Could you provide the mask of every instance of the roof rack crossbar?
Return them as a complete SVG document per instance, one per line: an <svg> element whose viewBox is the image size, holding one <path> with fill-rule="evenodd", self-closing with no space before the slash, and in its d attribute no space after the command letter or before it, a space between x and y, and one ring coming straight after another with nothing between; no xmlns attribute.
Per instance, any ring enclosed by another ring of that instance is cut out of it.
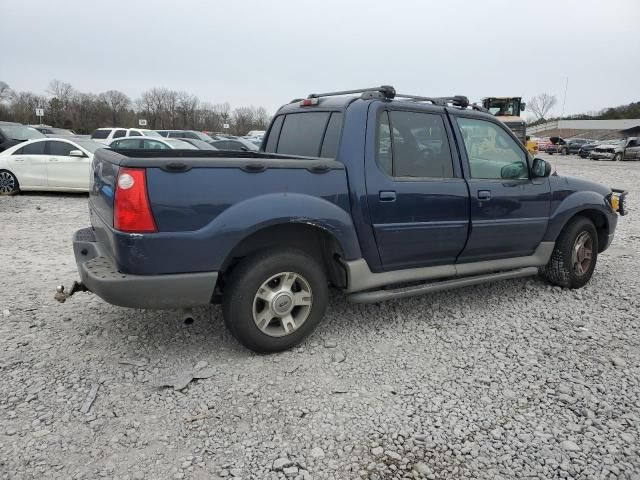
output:
<svg viewBox="0 0 640 480"><path fill-rule="evenodd" d="M383 94L386 98L391 99L395 97L395 90L392 86L386 85L381 85L383 86L369 88L349 90L333 92L321 93L315 93L309 94L307 98L316 98L332 96L336 96L353 94L371 92L379 92Z"/></svg>
<svg viewBox="0 0 640 480"><path fill-rule="evenodd" d="M400 98L404 98L416 101L421 101L430 102L436 105L445 106L451 104L457 107L463 108L463 109L470 105L469 101L467 97L459 95L451 97L426 97L397 93L396 97Z"/></svg>

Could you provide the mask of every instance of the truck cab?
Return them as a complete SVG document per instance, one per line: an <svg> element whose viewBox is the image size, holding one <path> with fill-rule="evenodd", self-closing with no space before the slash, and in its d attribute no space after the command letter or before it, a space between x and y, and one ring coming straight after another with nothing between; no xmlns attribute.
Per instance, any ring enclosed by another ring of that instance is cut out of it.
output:
<svg viewBox="0 0 640 480"><path fill-rule="evenodd" d="M505 124L509 128L513 131L515 135L522 143L526 145L526 121L520 116L520 112L525 110L526 104L521 97L487 97L482 100L483 107Z"/></svg>

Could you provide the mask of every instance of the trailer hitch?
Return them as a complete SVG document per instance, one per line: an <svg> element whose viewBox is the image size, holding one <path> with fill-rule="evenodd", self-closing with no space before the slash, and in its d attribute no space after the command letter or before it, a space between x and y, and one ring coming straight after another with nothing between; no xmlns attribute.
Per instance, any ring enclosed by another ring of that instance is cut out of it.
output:
<svg viewBox="0 0 640 480"><path fill-rule="evenodd" d="M67 299L73 295L78 292L84 292L89 291L84 284L80 283L81 282L74 281L71 288L70 292L65 292L65 288L63 284L56 287L56 292L54 296L54 299L63 304Z"/></svg>

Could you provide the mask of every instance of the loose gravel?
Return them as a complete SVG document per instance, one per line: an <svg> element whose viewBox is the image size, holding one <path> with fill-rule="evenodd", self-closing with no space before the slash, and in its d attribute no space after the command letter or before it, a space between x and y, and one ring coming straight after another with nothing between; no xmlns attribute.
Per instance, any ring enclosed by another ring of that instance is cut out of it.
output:
<svg viewBox="0 0 640 480"><path fill-rule="evenodd" d="M551 287L538 278L502 282L374 305L353 305L336 292L321 327L297 349L270 356L255 355L238 345L224 329L219 307L193 311L195 322L185 322L181 312L129 310L108 305L95 296L80 293L62 306L53 300L54 286L77 278L70 240L74 230L88 225L86 196L38 193L0 199L0 266L0 479L145 479L303 479L498 478L640 479L640 351L639 316L640 224L636 211L621 219L612 248L600 256L593 280L578 292ZM630 190L630 206L640 204L640 164L599 162L555 156L551 159L561 174L573 174Z"/></svg>

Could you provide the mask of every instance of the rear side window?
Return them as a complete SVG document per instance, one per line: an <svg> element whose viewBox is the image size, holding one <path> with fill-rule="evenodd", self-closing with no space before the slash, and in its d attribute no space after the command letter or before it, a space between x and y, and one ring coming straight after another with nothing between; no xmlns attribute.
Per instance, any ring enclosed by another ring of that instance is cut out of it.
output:
<svg viewBox="0 0 640 480"><path fill-rule="evenodd" d="M17 150L13 155L44 155L45 142L36 142L25 146Z"/></svg>
<svg viewBox="0 0 640 480"><path fill-rule="evenodd" d="M321 144L326 124L330 114L329 112L310 112L308 113L288 114L284 120L277 148L277 153L293 155L310 156L319 156Z"/></svg>
<svg viewBox="0 0 640 480"><path fill-rule="evenodd" d="M113 138L118 138L126 136L127 133L126 130L116 130L114 133Z"/></svg>
<svg viewBox="0 0 640 480"><path fill-rule="evenodd" d="M133 130L129 132L129 136L142 136L142 134L136 131Z"/></svg>
<svg viewBox="0 0 640 480"><path fill-rule="evenodd" d="M69 152L72 150L77 150L77 148L70 144L65 142L55 141L47 142L49 145L48 149L50 155L59 156L69 156Z"/></svg>
<svg viewBox="0 0 640 480"><path fill-rule="evenodd" d="M443 119L440 115L427 113L400 111L383 112L379 120L377 137L378 147L378 162L382 170L394 177L439 178L453 178L453 163Z"/></svg>
<svg viewBox="0 0 640 480"><path fill-rule="evenodd" d="M95 130L91 136L92 139L106 139L111 131L111 130L106 129L103 129L99 130Z"/></svg>

